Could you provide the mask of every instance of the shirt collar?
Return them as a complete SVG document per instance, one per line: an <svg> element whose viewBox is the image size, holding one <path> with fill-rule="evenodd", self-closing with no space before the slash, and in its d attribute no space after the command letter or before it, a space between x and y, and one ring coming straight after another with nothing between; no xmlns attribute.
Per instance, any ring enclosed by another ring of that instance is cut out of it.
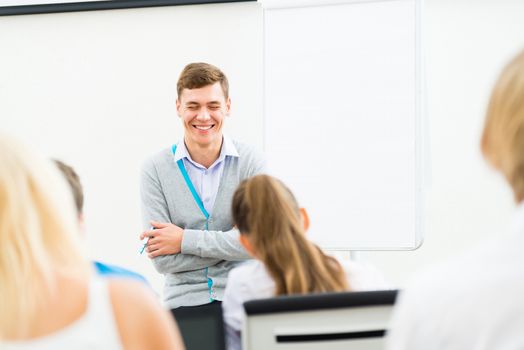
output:
<svg viewBox="0 0 524 350"><path fill-rule="evenodd" d="M226 156L239 157L239 153L238 153L237 149L231 139L224 135L221 150L218 158L213 164L210 168L211 168L216 164L224 160ZM188 151L184 141L178 143L175 151L174 158L175 163L181 159L185 158L196 166L201 167L203 166L193 161Z"/></svg>
<svg viewBox="0 0 524 350"><path fill-rule="evenodd" d="M231 139L226 136L223 136L223 143L220 156L219 155L219 159L223 156L225 159L225 156L238 157L239 157L239 154L234 144Z"/></svg>

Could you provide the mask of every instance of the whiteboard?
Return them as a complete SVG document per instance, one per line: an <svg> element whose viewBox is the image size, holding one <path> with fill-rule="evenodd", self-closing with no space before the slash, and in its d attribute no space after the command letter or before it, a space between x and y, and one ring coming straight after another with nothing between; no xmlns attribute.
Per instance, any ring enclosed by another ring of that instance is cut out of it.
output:
<svg viewBox="0 0 524 350"><path fill-rule="evenodd" d="M307 208L311 217L309 237L326 249L353 250L384 249L414 249L422 243L422 215L423 211L421 157L421 135L422 103L420 57L420 0L372 1L348 1L280 0L262 1L264 8L264 145L272 173L285 181L297 195L301 205Z"/></svg>

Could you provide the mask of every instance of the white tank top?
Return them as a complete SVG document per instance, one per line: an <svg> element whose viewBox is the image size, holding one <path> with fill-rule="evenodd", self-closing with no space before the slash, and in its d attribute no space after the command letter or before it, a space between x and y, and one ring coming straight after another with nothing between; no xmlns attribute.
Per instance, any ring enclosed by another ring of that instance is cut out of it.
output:
<svg viewBox="0 0 524 350"><path fill-rule="evenodd" d="M110 298L109 290L107 281L97 277L93 277L89 286L89 292L87 310L80 318L55 333L25 341L16 341L4 342L0 341L0 348L3 350L47 350L53 349L82 350L84 349L111 350L123 349L118 332Z"/></svg>

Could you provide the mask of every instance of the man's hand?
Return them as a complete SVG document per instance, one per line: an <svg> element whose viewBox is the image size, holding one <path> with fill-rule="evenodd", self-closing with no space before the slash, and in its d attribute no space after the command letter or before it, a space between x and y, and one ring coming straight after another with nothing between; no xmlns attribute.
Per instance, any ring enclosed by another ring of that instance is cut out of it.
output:
<svg viewBox="0 0 524 350"><path fill-rule="evenodd" d="M154 258L161 255L177 254L181 252L181 247L183 236L183 229L171 223L162 223L154 221L151 221L151 225L156 229L148 231L144 231L140 236L140 240L148 236L149 238L147 245L148 258Z"/></svg>

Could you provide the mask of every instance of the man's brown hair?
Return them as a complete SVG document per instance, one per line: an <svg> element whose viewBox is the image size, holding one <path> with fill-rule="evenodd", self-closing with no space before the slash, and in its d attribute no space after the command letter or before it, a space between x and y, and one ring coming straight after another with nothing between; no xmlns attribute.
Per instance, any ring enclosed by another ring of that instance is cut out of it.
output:
<svg viewBox="0 0 524 350"><path fill-rule="evenodd" d="M191 63L185 66L185 67L181 73L177 85L177 92L179 100L184 89L192 89L201 88L208 85L212 85L219 82L222 88L226 100L229 96L229 87L228 80L224 73L217 67L207 63L198 62L200 63Z"/></svg>
<svg viewBox="0 0 524 350"><path fill-rule="evenodd" d="M83 204L84 200L83 189L78 175L72 167L66 164L59 160L54 159L53 161L62 173L66 179L70 187L73 194L74 199L78 215L81 215L83 212Z"/></svg>

